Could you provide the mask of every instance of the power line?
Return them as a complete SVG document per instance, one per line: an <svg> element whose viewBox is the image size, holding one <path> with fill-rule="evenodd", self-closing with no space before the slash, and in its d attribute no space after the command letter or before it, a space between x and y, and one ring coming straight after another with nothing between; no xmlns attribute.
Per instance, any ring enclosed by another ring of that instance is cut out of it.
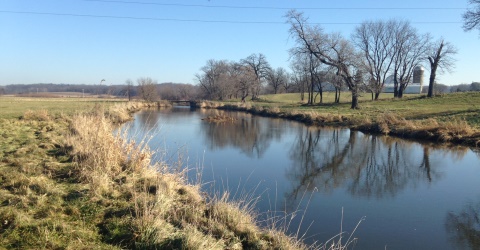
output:
<svg viewBox="0 0 480 250"><path fill-rule="evenodd" d="M81 14L64 13L42 12L16 11L0 10L0 13L16 14L33 15L61 16L75 17L86 18L93 18L116 19L145 20L150 21L162 21L185 22L210 23L244 24L285 24L285 22L271 21L239 21L217 20L186 19L166 18L144 17L121 16L103 15ZM319 23L308 23L315 25L356 25L361 23L349 22L323 22ZM442 22L428 21L430 22L410 22L413 24L458 24L462 22L450 22L446 21Z"/></svg>
<svg viewBox="0 0 480 250"><path fill-rule="evenodd" d="M242 24L284 24L284 22L262 21L238 21L216 20L211 20L189 19L163 18L145 17L120 16L103 15L81 14L62 13L44 12L17 11L10 11L0 10L0 13L20 14L35 15L63 16L89 18L95 18L118 19L124 19L139 20L162 21L187 22L212 23L219 23Z"/></svg>
<svg viewBox="0 0 480 250"><path fill-rule="evenodd" d="M148 5L165 6L188 7L213 8L238 9L255 9L278 10L288 10L292 9L303 10L465 10L468 8L450 7L285 7L263 6L240 6L218 5L187 4L171 3L159 3L151 2L135 1L113 0L80 0L87 2L97 2L110 3L125 4Z"/></svg>

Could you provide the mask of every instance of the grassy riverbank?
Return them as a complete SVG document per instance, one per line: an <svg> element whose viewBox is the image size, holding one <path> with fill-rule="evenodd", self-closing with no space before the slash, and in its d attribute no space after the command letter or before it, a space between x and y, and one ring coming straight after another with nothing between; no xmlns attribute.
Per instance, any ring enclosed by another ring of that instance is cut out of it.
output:
<svg viewBox="0 0 480 250"><path fill-rule="evenodd" d="M111 99L55 98L26 98L0 97L0 246L11 249L111 249L134 248L151 249L162 248L205 249L301 249L306 247L296 240L272 228L263 229L258 227L251 200L229 201L227 195L216 197L207 197L200 192L199 184L188 184L183 173L172 172L168 166L153 164L150 160L153 152L143 142L131 143L122 135L112 135L113 124L121 123L131 118L130 113L143 108L143 104ZM328 104L329 96L324 97L326 104L306 106L298 102L299 96L291 95L262 96L263 101L245 104L227 103L205 103L201 105L244 111L262 115L296 120L314 125L344 126L367 131L413 138L476 146L480 139L479 133L480 93L462 93L441 96L430 99L419 96L414 96L398 100L386 98L376 102L364 100L360 103L361 109L351 111L347 100L337 105ZM337 245L330 249L343 249Z"/></svg>
<svg viewBox="0 0 480 250"><path fill-rule="evenodd" d="M429 98L418 95L408 96L402 99L394 99L387 95L383 96L381 100L371 102L368 97L363 97L360 102L360 109L351 110L347 95L343 94L341 104L332 104L333 93L325 93L323 104L307 105L301 102L299 94L285 94L261 96L260 101L243 103L235 102L220 103L216 102L203 102L200 106L249 112L258 115L296 120L310 125L327 126L346 126L358 130L420 140L426 140L434 142L459 144L470 146L480 146L480 92L472 92L468 93L455 93Z"/></svg>
<svg viewBox="0 0 480 250"><path fill-rule="evenodd" d="M129 104L98 100L80 101L76 99L34 99L0 98L0 210L0 246L10 249L122 249L126 248L155 249L301 249L306 247L295 239L273 229L261 229L256 224L255 213L251 208L251 201L228 201L228 194L208 198L200 192L200 186L186 183L183 173L173 172L166 166L150 162L153 152L142 142L130 142L122 135L112 135L113 123L119 123L130 118L129 113L142 108L142 104Z"/></svg>

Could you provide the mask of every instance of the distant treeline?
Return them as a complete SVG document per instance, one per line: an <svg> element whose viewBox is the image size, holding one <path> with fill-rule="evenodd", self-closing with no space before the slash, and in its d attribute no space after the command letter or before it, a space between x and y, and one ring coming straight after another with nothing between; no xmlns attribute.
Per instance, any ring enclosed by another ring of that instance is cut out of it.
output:
<svg viewBox="0 0 480 250"><path fill-rule="evenodd" d="M437 91L442 93L455 92L461 92L476 91L480 91L480 82L473 82L470 84L463 84L448 86L449 85L438 84L436 85L436 89Z"/></svg>
<svg viewBox="0 0 480 250"><path fill-rule="evenodd" d="M4 94L11 95L45 94L59 92L70 92L83 93L86 95L106 95L120 97L127 97L129 96L134 97L138 96L139 90L139 86L131 85L107 85L65 84L39 83L37 84L15 84L3 86L0 86L0 95ZM198 88L197 86L191 84L173 83L162 83L160 84L155 84L157 95L162 99L170 100L193 99L197 98Z"/></svg>
<svg viewBox="0 0 480 250"><path fill-rule="evenodd" d="M14 95L45 94L59 92L70 92L83 93L86 95L106 95L118 97L140 97L140 86L134 85L109 85L61 84L39 83L37 84L15 84L4 86L0 86L0 95ZM153 84L155 87L157 96L164 100L185 100L208 99L197 85L177 83L161 83L159 84ZM474 82L470 84L448 85L440 84L436 84L435 91L437 94L457 92L480 91L480 82ZM268 86L264 86L262 93L270 93ZM424 94L428 90L428 86L424 86L423 90ZM336 90L326 87L325 91L334 91Z"/></svg>

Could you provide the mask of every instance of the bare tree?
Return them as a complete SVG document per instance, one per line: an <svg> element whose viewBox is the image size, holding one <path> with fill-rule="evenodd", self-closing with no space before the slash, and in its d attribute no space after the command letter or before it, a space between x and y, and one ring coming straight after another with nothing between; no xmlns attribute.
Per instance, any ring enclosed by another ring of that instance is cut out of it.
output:
<svg viewBox="0 0 480 250"><path fill-rule="evenodd" d="M437 69L439 73L443 73L445 71L450 71L454 68L455 59L452 57L457 53L457 49L451 44L447 42L441 37L436 43L431 45L430 50L427 57L429 62L430 68L430 73L428 93L427 97L432 97L434 88L435 81Z"/></svg>
<svg viewBox="0 0 480 250"><path fill-rule="evenodd" d="M250 94L251 86L256 80L256 76L251 67L243 65L244 64L239 63L236 63L232 64L232 72L231 76L233 81L234 81L235 95L236 97L240 97L242 102L245 102L246 97Z"/></svg>
<svg viewBox="0 0 480 250"><path fill-rule="evenodd" d="M340 101L341 92L343 85L343 79L339 76L332 72L333 69L330 69L326 76L326 81L330 83L335 89L335 98L334 102L337 103L341 102Z"/></svg>
<svg viewBox="0 0 480 250"><path fill-rule="evenodd" d="M206 65L201 68L203 74L197 74L196 77L198 82L205 94L205 97L209 99L223 99L226 94L226 87L221 85L226 85L226 76L228 73L228 69L229 65L227 61L223 60L219 60L209 59Z"/></svg>
<svg viewBox="0 0 480 250"><path fill-rule="evenodd" d="M295 91L299 92L301 101L304 101L305 92L307 88L308 83L308 79L306 74L304 70L296 63L292 63L291 67L293 71L290 77L290 81L293 88L294 86Z"/></svg>
<svg viewBox="0 0 480 250"><path fill-rule="evenodd" d="M142 99L148 102L152 102L157 100L158 99L157 86L157 82L153 80L149 77L144 77L137 79L137 81L138 93Z"/></svg>
<svg viewBox="0 0 480 250"><path fill-rule="evenodd" d="M358 108L359 86L355 78L357 69L359 65L359 56L350 42L337 33L327 34L318 26L312 26L307 24L307 20L302 14L293 10L287 13L287 22L291 25L290 30L290 34L295 37L295 39L298 45L297 49L313 54L320 62L328 66L334 67L336 70L336 74L342 77L352 94L351 108L354 109Z"/></svg>
<svg viewBox="0 0 480 250"><path fill-rule="evenodd" d="M409 22L396 22L392 27L395 35L394 62L394 96L399 98L403 97L404 90L405 90L413 76L414 68L420 65L420 63L425 57L430 39L429 34L422 35L418 34L417 30L412 27Z"/></svg>
<svg viewBox="0 0 480 250"><path fill-rule="evenodd" d="M468 2L472 5L474 5L473 8L467 10L463 15L464 24L463 27L465 31L470 31L473 29L480 29L480 0L471 0Z"/></svg>
<svg viewBox="0 0 480 250"><path fill-rule="evenodd" d="M363 53L365 60L367 70L371 77L371 81L370 90L375 94L374 98L376 101L382 91L387 77L393 64L394 44L394 35L393 28L395 24L395 21L377 21L373 22L364 22L356 28L352 37L355 44Z"/></svg>
<svg viewBox="0 0 480 250"><path fill-rule="evenodd" d="M286 93L288 93L292 92L292 90L294 86L294 82L292 80L292 74L287 72L286 75L286 81L283 82L283 86L282 87Z"/></svg>
<svg viewBox="0 0 480 250"><path fill-rule="evenodd" d="M311 53L302 51L299 51L295 48L290 51L292 57L291 57L293 61L291 66L294 72L293 80L301 94L301 101L304 101L305 97L305 91L308 94L307 99L307 104L313 104L313 93L314 89L311 72L311 61L310 59L315 57Z"/></svg>
<svg viewBox="0 0 480 250"><path fill-rule="evenodd" d="M126 90L126 94L128 98L128 101L131 101L131 96L132 92L133 82L131 79L127 79L125 82L126 86L127 84Z"/></svg>
<svg viewBox="0 0 480 250"><path fill-rule="evenodd" d="M255 81L252 85L251 90L252 100L253 100L257 99L259 94L262 87L262 81L266 78L267 74L267 73L270 69L270 66L264 54L259 53L261 54L253 54L242 60L241 59L241 63L245 65L250 67L253 71L256 77Z"/></svg>
<svg viewBox="0 0 480 250"><path fill-rule="evenodd" d="M285 86L285 82L288 82L288 77L287 73L285 69L281 67L280 67L276 69L270 69L267 73L267 81L268 85L272 87L274 94L277 94L282 86Z"/></svg>

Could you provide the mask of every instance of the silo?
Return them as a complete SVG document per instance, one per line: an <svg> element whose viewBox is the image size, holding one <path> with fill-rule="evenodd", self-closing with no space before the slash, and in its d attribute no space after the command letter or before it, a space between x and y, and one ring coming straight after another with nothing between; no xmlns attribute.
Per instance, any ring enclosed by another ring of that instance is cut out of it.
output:
<svg viewBox="0 0 480 250"><path fill-rule="evenodd" d="M418 85L423 86L424 71L425 71L423 67L419 65L414 68L413 77L413 84L420 84Z"/></svg>

